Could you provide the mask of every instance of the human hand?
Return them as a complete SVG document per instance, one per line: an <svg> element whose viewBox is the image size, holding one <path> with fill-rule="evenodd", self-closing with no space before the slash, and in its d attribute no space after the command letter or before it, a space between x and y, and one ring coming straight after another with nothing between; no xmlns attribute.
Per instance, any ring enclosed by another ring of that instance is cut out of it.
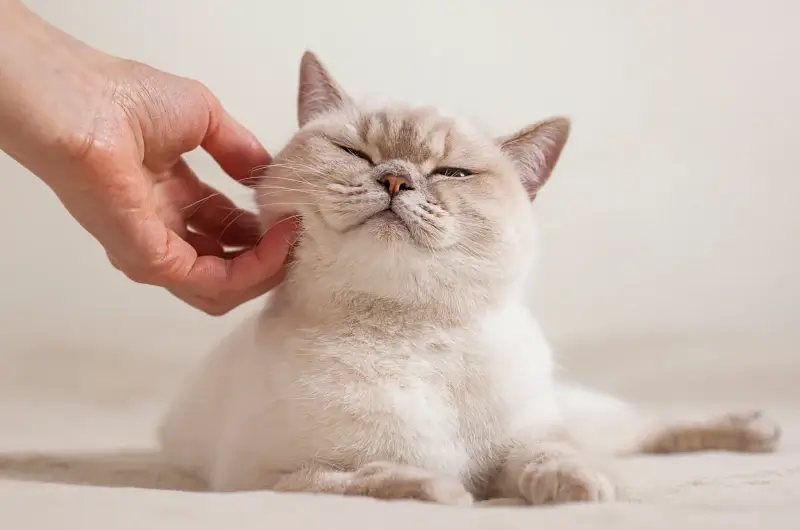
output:
<svg viewBox="0 0 800 530"><path fill-rule="evenodd" d="M270 163L269 155L250 132L228 115L211 92L198 82L164 73L148 66L102 54L39 21L32 23L40 46L51 48L47 54L38 49L34 69L12 60L12 77L23 86L12 92L23 115L0 108L0 124L9 123L18 134L1 146L50 186L74 218L103 245L112 264L136 282L165 287L182 300L210 314L220 315L276 286L282 279L283 265L292 244L296 225L291 219L280 222L262 234L258 219L197 178L181 155L202 146L230 176L246 184L253 168Z"/></svg>
<svg viewBox="0 0 800 530"><path fill-rule="evenodd" d="M254 168L269 163L269 155L250 133L226 114L214 96L201 84L128 61L114 61L103 68L105 89L96 104L98 118L75 155L74 162L82 181L77 195L71 182L60 196L68 210L104 245L112 263L134 281L163 286L188 303L211 314L221 314L274 287L281 280L281 269L292 241L293 222L287 220L270 229L262 240L258 220L253 214L237 208L232 201L197 178L181 156L199 146L206 150L232 178L246 179ZM224 250L223 245L248 249L236 254Z"/></svg>

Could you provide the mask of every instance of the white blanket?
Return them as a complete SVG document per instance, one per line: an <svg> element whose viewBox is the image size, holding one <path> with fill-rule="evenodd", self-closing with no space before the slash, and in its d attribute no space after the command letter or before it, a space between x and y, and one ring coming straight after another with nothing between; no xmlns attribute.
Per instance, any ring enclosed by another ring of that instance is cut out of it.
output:
<svg viewBox="0 0 800 530"><path fill-rule="evenodd" d="M800 362L793 345L710 339L672 342L646 340L633 344L597 344L568 349L565 362L581 380L653 405L692 409L762 408L781 422L785 438L777 454L745 455L713 453L619 460L618 467L634 500L622 503L541 508L485 505L471 508L451 508L412 502L384 502L368 499L266 493L216 494L189 491L197 486L162 473L152 453L153 429L176 380L191 361L186 358L142 355L106 356L74 351L0 351L0 511L0 528L7 529L226 529L403 529L486 528L591 529L697 528L797 528L800 512Z"/></svg>

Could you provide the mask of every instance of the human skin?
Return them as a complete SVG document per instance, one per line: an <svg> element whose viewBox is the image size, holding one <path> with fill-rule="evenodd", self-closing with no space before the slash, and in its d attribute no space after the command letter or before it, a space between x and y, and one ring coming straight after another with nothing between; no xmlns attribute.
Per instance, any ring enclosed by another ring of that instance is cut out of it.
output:
<svg viewBox="0 0 800 530"><path fill-rule="evenodd" d="M199 147L208 152L228 175L246 185L253 169L270 163L270 156L251 133L227 114L215 96L199 82L165 73L143 64L105 54L55 28L16 0L0 0L0 148L44 182L57 196L71 215L103 246L112 264L135 282L166 288L179 298L210 315L221 315L269 290L282 280L283 270L297 230L295 219L284 219L263 232L257 218L199 179L181 156Z"/></svg>

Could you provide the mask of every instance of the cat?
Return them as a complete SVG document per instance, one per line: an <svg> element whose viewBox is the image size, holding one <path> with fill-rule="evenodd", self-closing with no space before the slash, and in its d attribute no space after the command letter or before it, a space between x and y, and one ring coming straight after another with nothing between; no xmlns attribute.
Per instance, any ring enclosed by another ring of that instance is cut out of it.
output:
<svg viewBox="0 0 800 530"><path fill-rule="evenodd" d="M477 500L513 498L532 505L612 501L624 498L624 490L603 467L604 455L714 450L773 452L781 435L777 425L758 411L676 422L650 417L617 398L555 381L552 350L522 300L534 257L535 243L531 203L552 173L570 134L570 120L561 116L543 120L503 138L491 138L468 123L430 108L359 103L346 94L314 54L306 52L301 61L298 106L299 131L260 176L258 202L265 225L291 214L302 218L302 231L283 283L268 295L263 310L242 324L189 376L158 430L163 453L172 465L202 478L213 491L263 490L369 496L381 499L410 499L465 506Z"/></svg>

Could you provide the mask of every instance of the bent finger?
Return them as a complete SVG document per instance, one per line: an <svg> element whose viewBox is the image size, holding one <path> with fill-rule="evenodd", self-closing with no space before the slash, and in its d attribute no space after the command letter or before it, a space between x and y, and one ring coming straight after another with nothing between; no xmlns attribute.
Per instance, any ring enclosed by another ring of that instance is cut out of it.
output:
<svg viewBox="0 0 800 530"><path fill-rule="evenodd" d="M222 245L252 247L258 243L262 230L258 216L254 213L237 206L234 202L209 186L202 184L204 189L203 193L207 194L208 199L187 219L187 223L209 237L215 237Z"/></svg>
<svg viewBox="0 0 800 530"><path fill-rule="evenodd" d="M259 284L243 292L221 298L209 298L196 295L192 293L184 293L180 289L170 290L172 294L196 308L212 316L221 316L245 303L258 297L270 291L282 282L285 276L285 267L282 267L277 273Z"/></svg>
<svg viewBox="0 0 800 530"><path fill-rule="evenodd" d="M184 219L191 228L207 236L216 238L221 245L252 247L258 242L262 231L260 222L255 214L238 206L228 197L215 188L200 180L184 159L180 159L172 169L189 187L192 203L185 208Z"/></svg>
<svg viewBox="0 0 800 530"><path fill-rule="evenodd" d="M206 256L198 257L186 275L183 283L199 295L215 298L228 293L244 293L272 277L281 269L294 242L297 230L297 222L290 218L278 223L269 230L255 247L245 251L229 261L215 256Z"/></svg>
<svg viewBox="0 0 800 530"><path fill-rule="evenodd" d="M185 238L186 242L190 244L194 248L197 253L198 257L209 256L225 257L225 251L222 245L215 238L189 230Z"/></svg>

